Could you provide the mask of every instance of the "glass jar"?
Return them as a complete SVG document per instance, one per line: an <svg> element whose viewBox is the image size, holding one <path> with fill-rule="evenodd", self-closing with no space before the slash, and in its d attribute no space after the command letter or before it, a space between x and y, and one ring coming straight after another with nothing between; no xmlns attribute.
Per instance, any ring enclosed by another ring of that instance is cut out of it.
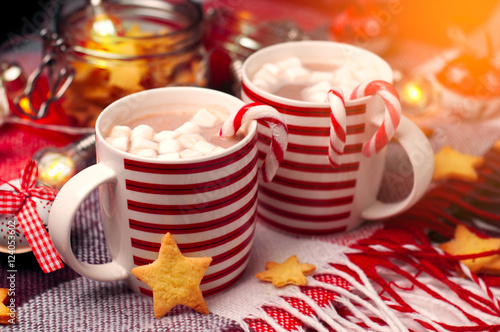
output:
<svg viewBox="0 0 500 332"><path fill-rule="evenodd" d="M99 113L112 102L126 95L146 89L178 85L207 86L207 74L203 44L203 15L199 4L186 0L111 0L105 1L98 7L92 6L86 1L68 1L59 8L55 17L54 32L45 33L44 53L50 57L44 59L43 65L50 67L49 82L49 102L57 102L65 112L65 124L83 127L92 127ZM37 111L44 113L51 113L49 109ZM45 115L34 111L39 117Z"/></svg>

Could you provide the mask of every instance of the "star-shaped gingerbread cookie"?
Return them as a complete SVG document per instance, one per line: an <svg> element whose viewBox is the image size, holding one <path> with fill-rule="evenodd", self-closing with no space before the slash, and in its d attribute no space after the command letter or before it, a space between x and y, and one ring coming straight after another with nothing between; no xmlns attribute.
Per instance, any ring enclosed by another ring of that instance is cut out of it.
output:
<svg viewBox="0 0 500 332"><path fill-rule="evenodd" d="M305 276L314 272L316 268L314 265L307 263L300 263L296 255L292 255L284 263L267 262L265 266L266 270L256 274L255 277L261 280L271 282L276 287L282 287L291 284L302 286L306 285L307 281Z"/></svg>
<svg viewBox="0 0 500 332"><path fill-rule="evenodd" d="M11 310L5 305L8 300L9 296L8 297L9 289L5 288L0 288L0 324L11 324L15 319L15 318L11 316Z"/></svg>
<svg viewBox="0 0 500 332"><path fill-rule="evenodd" d="M173 237L169 232L162 239L158 259L147 265L139 266L132 269L132 274L145 283L153 290L154 314L156 318L161 318L173 308L177 305L185 305L205 315L209 313L208 309L200 289L200 283L207 269L212 261L212 257L186 257L180 251Z"/></svg>
<svg viewBox="0 0 500 332"><path fill-rule="evenodd" d="M456 178L468 181L475 181L478 177L475 167L479 166L483 162L484 158L465 154L457 151L448 146L444 146L439 152L434 155L434 159L435 165L434 169L433 180L442 180L450 178Z"/></svg>
<svg viewBox="0 0 500 332"><path fill-rule="evenodd" d="M444 243L439 246L442 250L452 255L465 255L491 251L500 249L500 238L483 238L478 236L472 232L464 225L458 225L455 230L454 239ZM461 260L472 272L478 272L485 266L493 261L500 256L496 255L490 255L492 256L481 257L470 259Z"/></svg>

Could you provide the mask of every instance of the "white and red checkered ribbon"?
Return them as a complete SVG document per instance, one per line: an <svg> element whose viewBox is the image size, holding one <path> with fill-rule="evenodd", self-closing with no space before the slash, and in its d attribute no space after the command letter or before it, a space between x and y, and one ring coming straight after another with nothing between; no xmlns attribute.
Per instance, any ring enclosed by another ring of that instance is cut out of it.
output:
<svg viewBox="0 0 500 332"><path fill-rule="evenodd" d="M53 201L57 194L57 190L53 188L44 186L35 186L38 175L38 166L35 161L30 160L21 173L20 184L20 189L11 184L8 184L15 190L0 190L0 213L5 214L15 214L23 232L40 266L45 273L49 273L63 267L63 264L36 210L36 204L33 198L39 198L45 200Z"/></svg>

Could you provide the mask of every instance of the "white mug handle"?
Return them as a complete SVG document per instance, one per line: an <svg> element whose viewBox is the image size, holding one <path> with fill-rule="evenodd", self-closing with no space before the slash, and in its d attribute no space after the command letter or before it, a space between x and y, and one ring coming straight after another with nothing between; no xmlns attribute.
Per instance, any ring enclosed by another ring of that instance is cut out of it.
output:
<svg viewBox="0 0 500 332"><path fill-rule="evenodd" d="M390 203L384 203L377 200L370 205L362 212L361 217L365 219L371 220L387 218L403 212L419 200L425 193L432 179L434 164L433 151L429 142L418 126L406 117L401 116L399 125L395 133L394 137L401 145L408 155L413 169L413 186L411 191L407 197L401 201Z"/></svg>
<svg viewBox="0 0 500 332"><path fill-rule="evenodd" d="M48 220L49 233L56 249L66 263L74 270L81 275L88 278L99 281L116 281L128 278L128 271L115 260L104 264L91 264L78 260L73 253L71 246L71 228L77 211L81 204L88 195L100 185L104 183L116 181L116 175L114 171L108 167L102 164L95 164L81 171L73 177L62 187L52 205Z"/></svg>

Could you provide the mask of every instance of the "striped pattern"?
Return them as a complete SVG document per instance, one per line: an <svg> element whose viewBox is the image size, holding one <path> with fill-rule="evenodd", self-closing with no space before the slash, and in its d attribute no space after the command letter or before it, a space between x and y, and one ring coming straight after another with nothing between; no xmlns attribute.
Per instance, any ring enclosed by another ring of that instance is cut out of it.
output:
<svg viewBox="0 0 500 332"><path fill-rule="evenodd" d="M291 232L310 235L339 232L356 227L361 222L360 214L366 203L366 194L359 195L358 181L359 171L364 163L378 163L378 158L367 159L362 153L363 146L373 130L366 122L367 113L366 104L348 101L345 106L345 143L342 154L342 162L335 167L331 166L329 155L331 136L331 109L329 104L315 108L283 105L256 94L243 84L243 100L268 104L284 115L288 130L288 146L281 164L272 182L259 184L259 200L258 217L277 227ZM259 125L259 151L261 158L267 153L270 139L269 127ZM382 174L371 174L375 178Z"/></svg>
<svg viewBox="0 0 500 332"><path fill-rule="evenodd" d="M401 117L401 106L398 94L395 88L390 83L380 80L375 80L362 83L352 92L351 99L357 99L367 96L378 95L383 99L385 106L384 120L376 132L363 146L363 154L368 157L372 156L384 148L389 142L395 133Z"/></svg>
<svg viewBox="0 0 500 332"><path fill-rule="evenodd" d="M168 231L173 235L182 253L187 256L211 256L213 260L201 283L201 290L205 296L213 294L227 288L238 280L247 265L254 234L257 200L258 175L257 170L258 155L257 146L257 136L233 153L210 161L176 164L161 164L125 159L124 164L126 176L125 183L129 226L131 235L131 252L134 266L149 264L157 258L162 236ZM147 295L152 295L151 290L139 280L132 280L132 289ZM148 174L148 182L142 181L144 172Z"/></svg>
<svg viewBox="0 0 500 332"><path fill-rule="evenodd" d="M265 157L261 169L262 178L265 183L271 182L282 160L287 147L287 138L288 132L282 115L273 108L267 105L256 103L250 103L242 107L225 121L220 131L220 137L230 137L236 134L242 124L255 120L271 129L270 149L268 153Z"/></svg>

